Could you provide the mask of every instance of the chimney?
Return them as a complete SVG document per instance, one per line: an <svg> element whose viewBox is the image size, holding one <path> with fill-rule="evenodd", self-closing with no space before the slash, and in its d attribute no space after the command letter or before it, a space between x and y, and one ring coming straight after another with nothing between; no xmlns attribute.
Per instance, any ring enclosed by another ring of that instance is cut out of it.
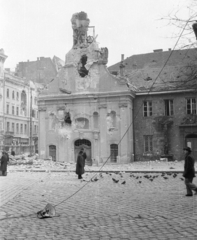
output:
<svg viewBox="0 0 197 240"><path fill-rule="evenodd" d="M124 67L125 69L124 60L124 54L121 54L121 62L119 68L120 66L120 76L124 76Z"/></svg>
<svg viewBox="0 0 197 240"><path fill-rule="evenodd" d="M171 51L171 48L168 48L168 51Z"/></svg>

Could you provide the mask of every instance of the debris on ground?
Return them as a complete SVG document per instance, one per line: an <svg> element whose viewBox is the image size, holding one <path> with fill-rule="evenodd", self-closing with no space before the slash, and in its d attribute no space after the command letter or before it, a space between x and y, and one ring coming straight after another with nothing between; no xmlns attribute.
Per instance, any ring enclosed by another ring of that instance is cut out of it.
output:
<svg viewBox="0 0 197 240"><path fill-rule="evenodd" d="M74 161L67 162L63 162L53 161L51 157L47 159L41 159L38 154L30 155L27 152L26 154L16 155L14 156L10 155L9 158L9 170L20 170L18 169L37 170L35 169L48 171L55 170L61 170L74 171L76 166ZM115 164L107 163L103 168L101 162L98 166L93 164L92 166L86 165L85 167L85 171L98 171L102 166L102 171L108 171L112 170L117 172L116 174L120 175L121 178L125 171L140 170L161 170L159 169L168 170L183 170L184 161L171 161L169 162L157 160L155 161L138 161L125 164ZM111 173L108 174L111 175Z"/></svg>

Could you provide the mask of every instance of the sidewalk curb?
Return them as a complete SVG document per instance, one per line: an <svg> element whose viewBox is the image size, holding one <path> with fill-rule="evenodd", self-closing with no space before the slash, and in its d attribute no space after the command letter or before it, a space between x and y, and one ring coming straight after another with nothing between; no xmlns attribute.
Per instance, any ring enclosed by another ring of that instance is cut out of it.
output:
<svg viewBox="0 0 197 240"><path fill-rule="evenodd" d="M183 173L183 171L179 170L124 170L99 170L86 170L85 173L121 173L119 172L126 173ZM21 170L17 169L19 170L9 170L9 173L18 172L51 172L56 173L71 172L75 172L75 170L46 170L42 169L36 170Z"/></svg>

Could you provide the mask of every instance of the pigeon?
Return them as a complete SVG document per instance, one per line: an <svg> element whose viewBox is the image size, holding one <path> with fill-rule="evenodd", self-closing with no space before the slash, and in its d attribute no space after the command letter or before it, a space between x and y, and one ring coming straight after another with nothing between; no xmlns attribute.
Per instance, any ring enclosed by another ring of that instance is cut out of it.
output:
<svg viewBox="0 0 197 240"><path fill-rule="evenodd" d="M124 181L120 184L126 184L126 181Z"/></svg>
<svg viewBox="0 0 197 240"><path fill-rule="evenodd" d="M119 182L120 181L113 178L111 179L116 183L117 183Z"/></svg>
<svg viewBox="0 0 197 240"><path fill-rule="evenodd" d="M179 178L183 181L185 180L183 178Z"/></svg>
<svg viewBox="0 0 197 240"><path fill-rule="evenodd" d="M140 183L141 183L141 181L137 182Z"/></svg>
<svg viewBox="0 0 197 240"><path fill-rule="evenodd" d="M162 177L166 180L169 178L166 177Z"/></svg>

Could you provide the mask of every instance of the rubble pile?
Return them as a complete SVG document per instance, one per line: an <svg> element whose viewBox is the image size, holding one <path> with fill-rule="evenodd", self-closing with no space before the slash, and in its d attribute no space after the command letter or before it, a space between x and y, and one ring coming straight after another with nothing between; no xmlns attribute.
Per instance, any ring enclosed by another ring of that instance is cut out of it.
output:
<svg viewBox="0 0 197 240"><path fill-rule="evenodd" d="M35 171L33 170L40 171L66 171L75 171L76 165L74 161L72 162L62 162L52 161L52 158L46 159L40 159L38 154L31 156L27 154L23 154L21 155L13 156L9 156L10 160L9 161L9 170L30 170ZM182 170L183 168L183 161L179 161L169 162L157 160L155 161L140 161L124 164L113 164L109 162L103 167L101 162L98 166L98 164L94 164L90 166L86 164L85 169L85 171L101 171L114 171L121 171L144 170L161 170L159 169L168 170Z"/></svg>
<svg viewBox="0 0 197 240"><path fill-rule="evenodd" d="M10 170L19 169L35 169L48 170L52 169L55 170L62 169L66 169L70 170L74 169L75 164L74 163L62 162L53 162L51 158L47 159L40 159L38 155L38 154L31 156L27 154L24 154L15 156L10 155L9 158L9 168ZM72 169L69 168L71 167Z"/></svg>

